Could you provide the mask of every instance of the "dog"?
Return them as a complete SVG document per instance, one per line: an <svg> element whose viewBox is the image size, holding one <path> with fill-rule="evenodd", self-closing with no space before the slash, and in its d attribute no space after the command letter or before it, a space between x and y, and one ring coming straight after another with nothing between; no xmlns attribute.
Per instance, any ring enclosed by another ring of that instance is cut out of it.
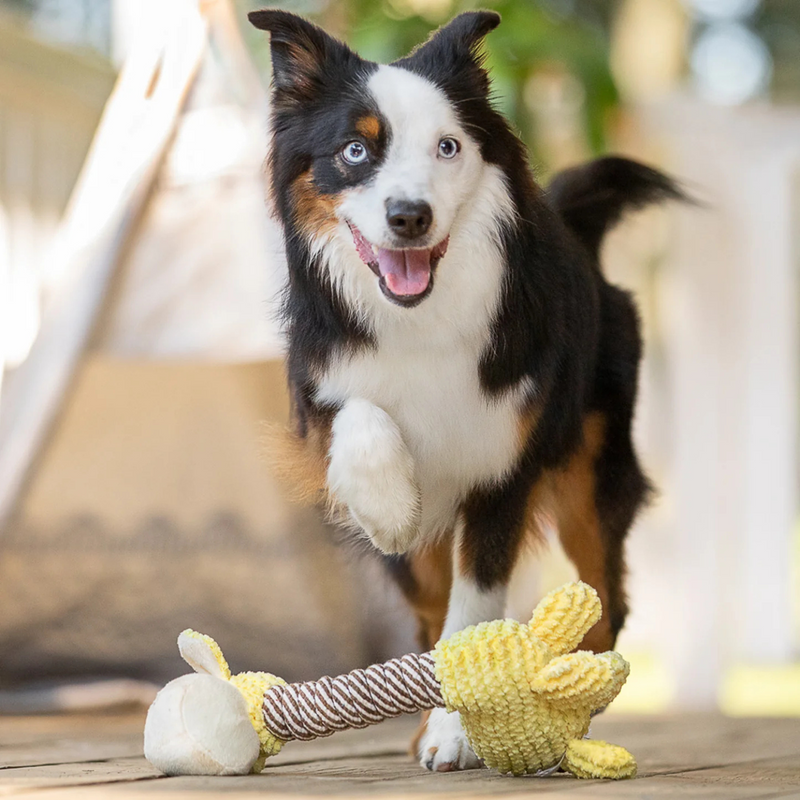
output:
<svg viewBox="0 0 800 800"><path fill-rule="evenodd" d="M484 37L501 22L490 10L461 13L405 58L388 65L373 64L298 15L270 9L249 13L251 24L270 33L273 70L270 165L272 202L283 229L289 272L283 310L288 341L287 368L294 422L285 445L295 482L308 497L325 498L338 520L364 536L379 550L415 612L422 648L471 624L503 617L508 581L525 539L551 519L580 578L597 589L605 611L582 645L599 652L612 648L626 617L623 540L651 490L632 445L631 432L642 346L637 311L629 294L604 280L598 258L604 235L627 210L683 195L674 180L628 159L609 157L560 173L544 192L533 179L525 147L494 106L481 48ZM428 717L415 746L422 766L444 772L479 767L456 715L437 708Z"/></svg>

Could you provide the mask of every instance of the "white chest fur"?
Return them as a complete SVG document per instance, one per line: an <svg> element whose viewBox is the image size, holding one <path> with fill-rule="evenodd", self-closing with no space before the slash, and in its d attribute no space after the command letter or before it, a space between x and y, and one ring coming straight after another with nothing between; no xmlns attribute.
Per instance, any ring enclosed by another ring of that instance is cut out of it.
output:
<svg viewBox="0 0 800 800"><path fill-rule="evenodd" d="M386 411L398 426L414 460L415 478L421 492L421 528L424 534L452 525L456 507L472 487L499 479L512 467L518 454L518 394L512 393L500 400L488 400L481 389L478 374L478 354L471 346L449 350L379 349L340 362L328 372L319 392L320 399L339 402L355 397L367 400Z"/></svg>

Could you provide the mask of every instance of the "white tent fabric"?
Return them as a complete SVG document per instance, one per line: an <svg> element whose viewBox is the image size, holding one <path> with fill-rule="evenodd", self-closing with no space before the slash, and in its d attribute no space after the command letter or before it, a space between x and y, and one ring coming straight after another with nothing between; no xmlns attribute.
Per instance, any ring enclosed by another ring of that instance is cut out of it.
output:
<svg viewBox="0 0 800 800"><path fill-rule="evenodd" d="M285 280L285 266L279 229L265 208L265 184L262 167L266 142L266 105L262 102L245 106L237 103L225 85L226 76L210 50L177 128L132 249L121 266L96 346L113 355L158 358L197 358L227 361L261 360L280 356L281 346L276 301Z"/></svg>
<svg viewBox="0 0 800 800"><path fill-rule="evenodd" d="M0 403L0 527L10 516L34 461L43 446L90 339L116 353L242 360L276 355L280 341L268 303L280 284L279 237L266 218L257 169L266 134L264 93L243 45L229 0L178 0L156 14L130 49L72 197L52 256L61 277L28 358L7 377ZM139 242L131 253L125 250L130 242Z"/></svg>

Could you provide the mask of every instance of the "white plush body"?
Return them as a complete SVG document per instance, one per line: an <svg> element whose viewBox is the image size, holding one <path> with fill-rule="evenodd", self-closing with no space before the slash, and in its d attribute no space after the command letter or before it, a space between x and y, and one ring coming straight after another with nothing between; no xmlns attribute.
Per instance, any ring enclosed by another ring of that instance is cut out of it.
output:
<svg viewBox="0 0 800 800"><path fill-rule="evenodd" d="M240 692L231 684L209 675L189 674L171 681L158 694L148 713L145 729L144 744L145 757L158 769L168 775L237 775L249 773L259 753L259 741L248 715L245 702Z"/></svg>
<svg viewBox="0 0 800 800"><path fill-rule="evenodd" d="M158 694L148 712L144 734L144 755L151 764L167 775L240 775L249 773L259 754L260 742L249 716L246 703L240 691L228 681L229 671L225 672L202 640L190 637L185 632L177 639L181 655L197 672L172 680Z"/></svg>

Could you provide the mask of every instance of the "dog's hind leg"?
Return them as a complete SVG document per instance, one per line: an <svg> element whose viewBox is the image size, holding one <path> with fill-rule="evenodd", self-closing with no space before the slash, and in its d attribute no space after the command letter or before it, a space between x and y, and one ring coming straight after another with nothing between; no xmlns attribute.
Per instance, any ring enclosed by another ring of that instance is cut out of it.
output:
<svg viewBox="0 0 800 800"><path fill-rule="evenodd" d="M625 590L624 540L636 514L646 498L648 485L636 459L628 432L615 429L602 412L591 412L585 419L583 444L564 470L553 473L554 514L561 543L567 555L576 567L580 578L595 588L603 604L603 616L582 641L581 648L601 652L612 649L628 612Z"/></svg>
<svg viewBox="0 0 800 800"><path fill-rule="evenodd" d="M632 440L632 424L637 391L637 375L642 349L638 318L631 298L624 290L605 284L602 296L602 330L594 389L593 410L584 416L582 445L562 470L553 470L554 508L560 539L565 551L577 568L580 577L597 590L603 605L603 616L585 638L582 647L599 652L612 648L628 612L625 589L624 540L636 516L648 498L651 488L638 462Z"/></svg>

